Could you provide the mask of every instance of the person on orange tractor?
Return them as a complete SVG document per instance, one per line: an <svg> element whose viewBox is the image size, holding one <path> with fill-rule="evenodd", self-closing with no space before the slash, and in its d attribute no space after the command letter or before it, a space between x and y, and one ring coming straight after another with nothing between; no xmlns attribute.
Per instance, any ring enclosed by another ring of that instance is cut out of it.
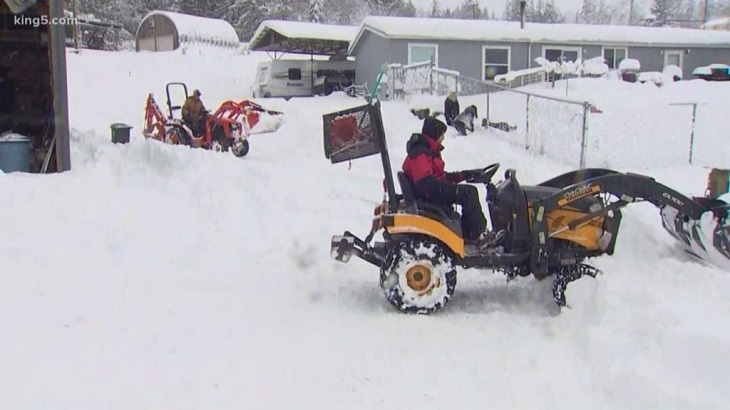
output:
<svg viewBox="0 0 730 410"><path fill-rule="evenodd" d="M207 113L205 106L200 98L201 94L199 90L196 89L191 96L187 98L182 108L182 116L183 120L191 129L195 137L197 137L204 133Z"/></svg>
<svg viewBox="0 0 730 410"><path fill-rule="evenodd" d="M449 206L456 204L461 206L462 214L461 219L463 236L466 242L484 247L496 244L504 237L505 231L496 232L486 231L486 220L482 211L477 188L471 185L458 183L466 180L470 180L482 173L483 169L468 170L457 172L445 172L445 163L441 156L441 152L444 148L442 144L447 127L444 123L432 117L427 117L423 123L421 133L413 133L407 143L407 155L402 166L404 172L412 182L414 186L414 194L417 198L436 205Z"/></svg>

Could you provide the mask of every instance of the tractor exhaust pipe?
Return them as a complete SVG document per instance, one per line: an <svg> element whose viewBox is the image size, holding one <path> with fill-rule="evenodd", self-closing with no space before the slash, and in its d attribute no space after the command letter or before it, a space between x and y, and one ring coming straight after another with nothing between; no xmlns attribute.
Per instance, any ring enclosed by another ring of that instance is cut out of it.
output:
<svg viewBox="0 0 730 410"><path fill-rule="evenodd" d="M523 29L524 29L525 23L525 14L526 2L527 1L523 0L521 1L520 2L520 28Z"/></svg>

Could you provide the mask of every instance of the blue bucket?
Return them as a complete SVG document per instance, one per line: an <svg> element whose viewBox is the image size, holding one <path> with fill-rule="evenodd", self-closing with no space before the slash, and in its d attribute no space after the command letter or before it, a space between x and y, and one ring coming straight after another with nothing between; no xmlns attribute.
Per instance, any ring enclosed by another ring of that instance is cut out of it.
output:
<svg viewBox="0 0 730 410"><path fill-rule="evenodd" d="M30 139L18 134L11 134L0 137L0 168L4 173L17 172L30 172Z"/></svg>

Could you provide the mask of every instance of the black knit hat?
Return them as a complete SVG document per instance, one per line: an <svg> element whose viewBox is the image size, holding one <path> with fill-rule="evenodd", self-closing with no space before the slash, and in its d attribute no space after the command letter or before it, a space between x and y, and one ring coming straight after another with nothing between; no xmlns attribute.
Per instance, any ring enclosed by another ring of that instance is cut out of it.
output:
<svg viewBox="0 0 730 410"><path fill-rule="evenodd" d="M423 123L422 130L422 134L426 135L434 139L437 139L443 135L446 131L447 127L444 123L439 120L432 117L427 117Z"/></svg>

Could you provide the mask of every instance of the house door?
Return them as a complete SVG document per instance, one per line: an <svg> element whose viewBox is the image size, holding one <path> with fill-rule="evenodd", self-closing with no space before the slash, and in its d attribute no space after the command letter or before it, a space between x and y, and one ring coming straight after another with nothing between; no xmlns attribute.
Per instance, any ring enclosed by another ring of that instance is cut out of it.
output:
<svg viewBox="0 0 730 410"><path fill-rule="evenodd" d="M664 66L670 65L674 65L682 69L683 58L683 54L684 54L682 50L665 50L664 55Z"/></svg>

